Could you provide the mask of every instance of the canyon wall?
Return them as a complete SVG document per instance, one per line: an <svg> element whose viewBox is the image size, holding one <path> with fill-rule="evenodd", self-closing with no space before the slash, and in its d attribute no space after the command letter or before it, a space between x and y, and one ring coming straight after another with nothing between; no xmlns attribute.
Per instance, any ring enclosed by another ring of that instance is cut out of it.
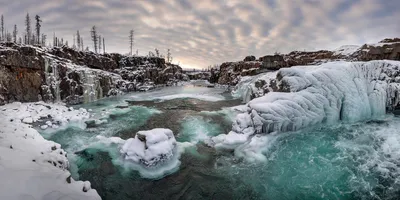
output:
<svg viewBox="0 0 400 200"><path fill-rule="evenodd" d="M125 92L140 90L153 87L157 84L160 85L171 85L181 80L186 80L189 78L184 74L182 74L182 68L177 65L166 63L164 58L140 56L125 56L118 54L105 54L101 55L90 52L77 51L67 47L44 48L38 47L21 45L13 43L0 43L0 105L11 102L18 101L24 102L44 100L50 102L62 101L71 104L76 104L84 102L90 102L100 98L119 94Z"/></svg>

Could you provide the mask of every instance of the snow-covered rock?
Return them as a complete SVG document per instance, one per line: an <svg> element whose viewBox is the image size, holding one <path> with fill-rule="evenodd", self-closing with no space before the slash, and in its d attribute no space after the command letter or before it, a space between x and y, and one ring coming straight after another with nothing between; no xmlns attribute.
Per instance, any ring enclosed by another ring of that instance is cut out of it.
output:
<svg viewBox="0 0 400 200"><path fill-rule="evenodd" d="M144 131L140 131L136 134L135 138L128 139L122 147L120 151L124 156L124 158L143 165L147 167L152 167L160 164L167 161L173 157L174 151L176 151L176 141L172 131L168 129L157 128L152 130Z"/></svg>
<svg viewBox="0 0 400 200"><path fill-rule="evenodd" d="M348 57L355 53L360 47L361 46L355 45L344 45L334 50L334 54L335 56L338 55L344 56Z"/></svg>
<svg viewBox="0 0 400 200"><path fill-rule="evenodd" d="M330 50L306 51L293 51L287 54L283 54L267 55L259 58L258 61L236 62L226 62L221 64L218 72L214 73L217 77L213 77L212 80L221 84L237 85L238 81L238 77L243 76L255 75L264 72L267 70L276 70L287 67L303 65L316 65L329 62L342 60L349 61L361 61L382 60L386 59L391 60L400 60L400 38L389 38L383 40L376 44L365 44L361 46L351 45L344 45L332 51Z"/></svg>
<svg viewBox="0 0 400 200"><path fill-rule="evenodd" d="M273 91L274 84L276 76L276 71L274 72L268 72L264 73L254 76L248 76L240 77L240 81L239 82L232 91L233 96L238 98L242 98L243 102L246 103L253 99L257 97L264 96L264 94L269 93L267 92Z"/></svg>
<svg viewBox="0 0 400 200"><path fill-rule="evenodd" d="M134 138L124 140L118 137L112 137L108 138L101 136L96 137L99 141L100 144L109 146L116 145L120 153L119 156L113 158L113 163L119 165L128 171L134 170L139 173L141 177L148 179L160 179L179 170L180 162L180 157L186 148L193 146L193 144L186 142L181 143L176 141L172 131L168 129L158 128L150 130L144 131L139 131ZM115 146L111 147L115 149Z"/></svg>
<svg viewBox="0 0 400 200"><path fill-rule="evenodd" d="M400 61L382 61L358 62L336 62L328 63L313 67L299 67L280 69L277 75L277 87L276 92L271 92L261 97L254 99L247 104L247 112L238 115L233 124L232 130L228 135L218 136L213 139L214 145L230 145L232 140L237 141L238 135L247 139L252 135L259 133L264 133L292 131L313 125L323 123L335 123L341 120L343 121L352 122L373 118L378 118L384 115L387 109L392 109L400 104L400 83L396 81L400 75Z"/></svg>
<svg viewBox="0 0 400 200"><path fill-rule="evenodd" d="M69 165L66 152L62 150L60 145L51 141L45 139L29 124L25 124L27 118L30 118L29 122L37 122L40 120L58 117L57 123L67 123L68 121L81 120L88 117L88 113L83 110L68 111L68 108L62 105L57 105L47 104L43 102L33 103L15 103L0 106L0 176L3 180L0 186L0 199L14 200L27 199L101 199L96 191L90 187L90 182L74 181L68 171Z"/></svg>

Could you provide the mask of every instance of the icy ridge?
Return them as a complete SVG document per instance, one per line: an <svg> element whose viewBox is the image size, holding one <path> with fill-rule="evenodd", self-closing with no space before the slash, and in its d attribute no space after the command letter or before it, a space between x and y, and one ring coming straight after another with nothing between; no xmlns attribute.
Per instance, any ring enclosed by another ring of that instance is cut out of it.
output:
<svg viewBox="0 0 400 200"><path fill-rule="evenodd" d="M76 181L72 179L69 170L69 163L67 159L67 153L61 148L60 144L44 139L36 130L32 128L32 123L37 123L41 121L46 121L45 126L50 126L54 128L65 125L70 122L74 122L81 121L89 117L89 113L84 109L75 110L60 104L48 104L43 102L29 103L22 103L17 102L0 106L0 176L4 180L8 180L1 185L0 190L0 199L6 199L10 200L17 199L91 199L89 200L101 199L96 190L92 189L89 181Z"/></svg>
<svg viewBox="0 0 400 200"><path fill-rule="evenodd" d="M277 89L261 97L251 100L246 106L246 112L239 114L233 122L232 131L226 135L222 135L212 138L212 142L215 146L235 148L239 144L246 142L251 135L262 133L281 132L298 130L315 124L326 123L330 124L340 121L354 122L372 118L378 118L384 115L387 109L392 109L398 105L400 100L400 61L382 61L358 62L338 62L326 63L318 66L307 68L298 67L281 69L277 75Z"/></svg>

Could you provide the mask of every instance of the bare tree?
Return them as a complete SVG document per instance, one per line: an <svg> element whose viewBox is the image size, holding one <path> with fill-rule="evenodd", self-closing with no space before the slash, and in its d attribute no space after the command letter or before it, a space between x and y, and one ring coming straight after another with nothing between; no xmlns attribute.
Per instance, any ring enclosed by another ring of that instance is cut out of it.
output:
<svg viewBox="0 0 400 200"><path fill-rule="evenodd" d="M76 49L75 40L75 34L73 34L73 44L72 48L75 49Z"/></svg>
<svg viewBox="0 0 400 200"><path fill-rule="evenodd" d="M158 49L156 48L155 47L155 52L157 57L160 57L160 54Z"/></svg>
<svg viewBox="0 0 400 200"><path fill-rule="evenodd" d="M99 42L98 40L99 44L98 46L99 52L101 55L101 50L102 46L101 41L101 37L99 34L98 38Z"/></svg>
<svg viewBox="0 0 400 200"><path fill-rule="evenodd" d="M106 52L106 43L104 41L104 36L103 39L103 54L107 53Z"/></svg>
<svg viewBox="0 0 400 200"><path fill-rule="evenodd" d="M81 50L81 40L80 42L81 39L80 34L78 29L77 31L77 35L76 33L77 39L77 44L78 50ZM83 47L82 48L83 50Z"/></svg>
<svg viewBox="0 0 400 200"><path fill-rule="evenodd" d="M130 30L129 35L130 49L130 55L134 54L133 53L133 49L134 39L134 30L132 30L134 29Z"/></svg>
<svg viewBox="0 0 400 200"><path fill-rule="evenodd" d="M12 40L12 34L7 31L6 32L6 40L7 42L11 42Z"/></svg>
<svg viewBox="0 0 400 200"><path fill-rule="evenodd" d="M1 15L1 29L0 27L1 31L1 35L0 40L3 41L4 39L4 17L5 16Z"/></svg>
<svg viewBox="0 0 400 200"><path fill-rule="evenodd" d="M80 40L81 44L81 50L83 51L84 46L83 43L83 38L81 36Z"/></svg>
<svg viewBox="0 0 400 200"><path fill-rule="evenodd" d="M167 52L167 63L171 63L173 58L171 55L170 49L168 49Z"/></svg>
<svg viewBox="0 0 400 200"><path fill-rule="evenodd" d="M15 23L13 33L13 40L15 44L17 40L17 36L18 30L17 29L17 25Z"/></svg>
<svg viewBox="0 0 400 200"><path fill-rule="evenodd" d="M33 35L32 33L31 38L30 44L34 45L36 42L36 38L34 33Z"/></svg>
<svg viewBox="0 0 400 200"><path fill-rule="evenodd" d="M27 34L26 42L24 43L29 44L30 44L31 40L31 22L30 18L29 13L27 13L25 21L26 29L26 36Z"/></svg>
<svg viewBox="0 0 400 200"><path fill-rule="evenodd" d="M39 44L40 44L40 39L41 33L40 35L41 24L42 20L41 20L39 15L36 15L35 17L36 23L36 27L35 25L37 39L36 43Z"/></svg>
<svg viewBox="0 0 400 200"><path fill-rule="evenodd" d="M41 40L42 40L42 44L40 45L45 46L46 45L47 35L46 35L42 33Z"/></svg>
<svg viewBox="0 0 400 200"><path fill-rule="evenodd" d="M98 37L97 33L96 26L93 26L91 30L91 35L94 46L94 50L96 54L97 53Z"/></svg>

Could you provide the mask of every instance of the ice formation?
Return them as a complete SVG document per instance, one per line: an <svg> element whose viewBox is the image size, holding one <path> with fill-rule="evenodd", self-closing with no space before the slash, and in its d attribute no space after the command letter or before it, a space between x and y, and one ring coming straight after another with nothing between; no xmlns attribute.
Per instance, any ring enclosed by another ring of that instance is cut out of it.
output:
<svg viewBox="0 0 400 200"><path fill-rule="evenodd" d="M287 68L279 70L277 77L277 92L271 92L262 97L254 99L247 104L246 112L238 115L233 123L232 131L226 135L222 135L212 138L213 143L217 146L234 148L248 140L249 136L259 133L264 133L292 131L320 123L334 123L340 120L351 122L380 117L385 114L387 109L391 109L398 105L400 100L400 61L371 61L369 62L337 62L327 63L314 67Z"/></svg>
<svg viewBox="0 0 400 200"><path fill-rule="evenodd" d="M191 146L191 143L180 143L176 141L172 131L168 129L158 128L146 131L139 131L134 138L123 141L117 138L111 138L108 143L113 143L122 144L120 151L122 155L122 159L115 162L127 169L132 169L138 171L143 178L155 179L159 179L176 171L179 169L180 162L179 157L186 147ZM102 137L103 143L107 140Z"/></svg>
<svg viewBox="0 0 400 200"><path fill-rule="evenodd" d="M121 153L124 154L124 158L128 160L145 165L147 167L151 167L168 160L173 156L173 152L176 147L176 141L174 136L171 130L167 129L158 128L153 130L145 131L140 131L136 134L135 138L128 139L121 149Z"/></svg>
<svg viewBox="0 0 400 200"><path fill-rule="evenodd" d="M7 104L0 107L0 177L4 180L0 188L0 199L93 199L101 199L96 191L92 189L89 182L78 181L74 181L68 171L69 165L66 152L62 150L59 144L46 140L33 128L31 124L46 119L53 118L54 122L48 121L45 125L56 123L63 124L72 121L81 120L88 117L87 111L83 109L77 110L72 110L62 105L47 104L43 102L29 103L17 103Z"/></svg>
<svg viewBox="0 0 400 200"><path fill-rule="evenodd" d="M242 98L243 102L245 103L249 102L252 98L263 96L265 93L265 91L272 91L271 84L270 86L271 80L275 79L276 75L276 71L274 72L270 72L264 73L254 76L247 76L241 77L239 83L237 84L232 92L233 97Z"/></svg>
<svg viewBox="0 0 400 200"><path fill-rule="evenodd" d="M57 67L57 64L53 62L53 60L48 57L45 57L45 72L44 70L46 85L42 85L42 89L52 96L51 99L53 99L57 102L61 102L60 89L60 79ZM54 93L55 97L53 95Z"/></svg>

